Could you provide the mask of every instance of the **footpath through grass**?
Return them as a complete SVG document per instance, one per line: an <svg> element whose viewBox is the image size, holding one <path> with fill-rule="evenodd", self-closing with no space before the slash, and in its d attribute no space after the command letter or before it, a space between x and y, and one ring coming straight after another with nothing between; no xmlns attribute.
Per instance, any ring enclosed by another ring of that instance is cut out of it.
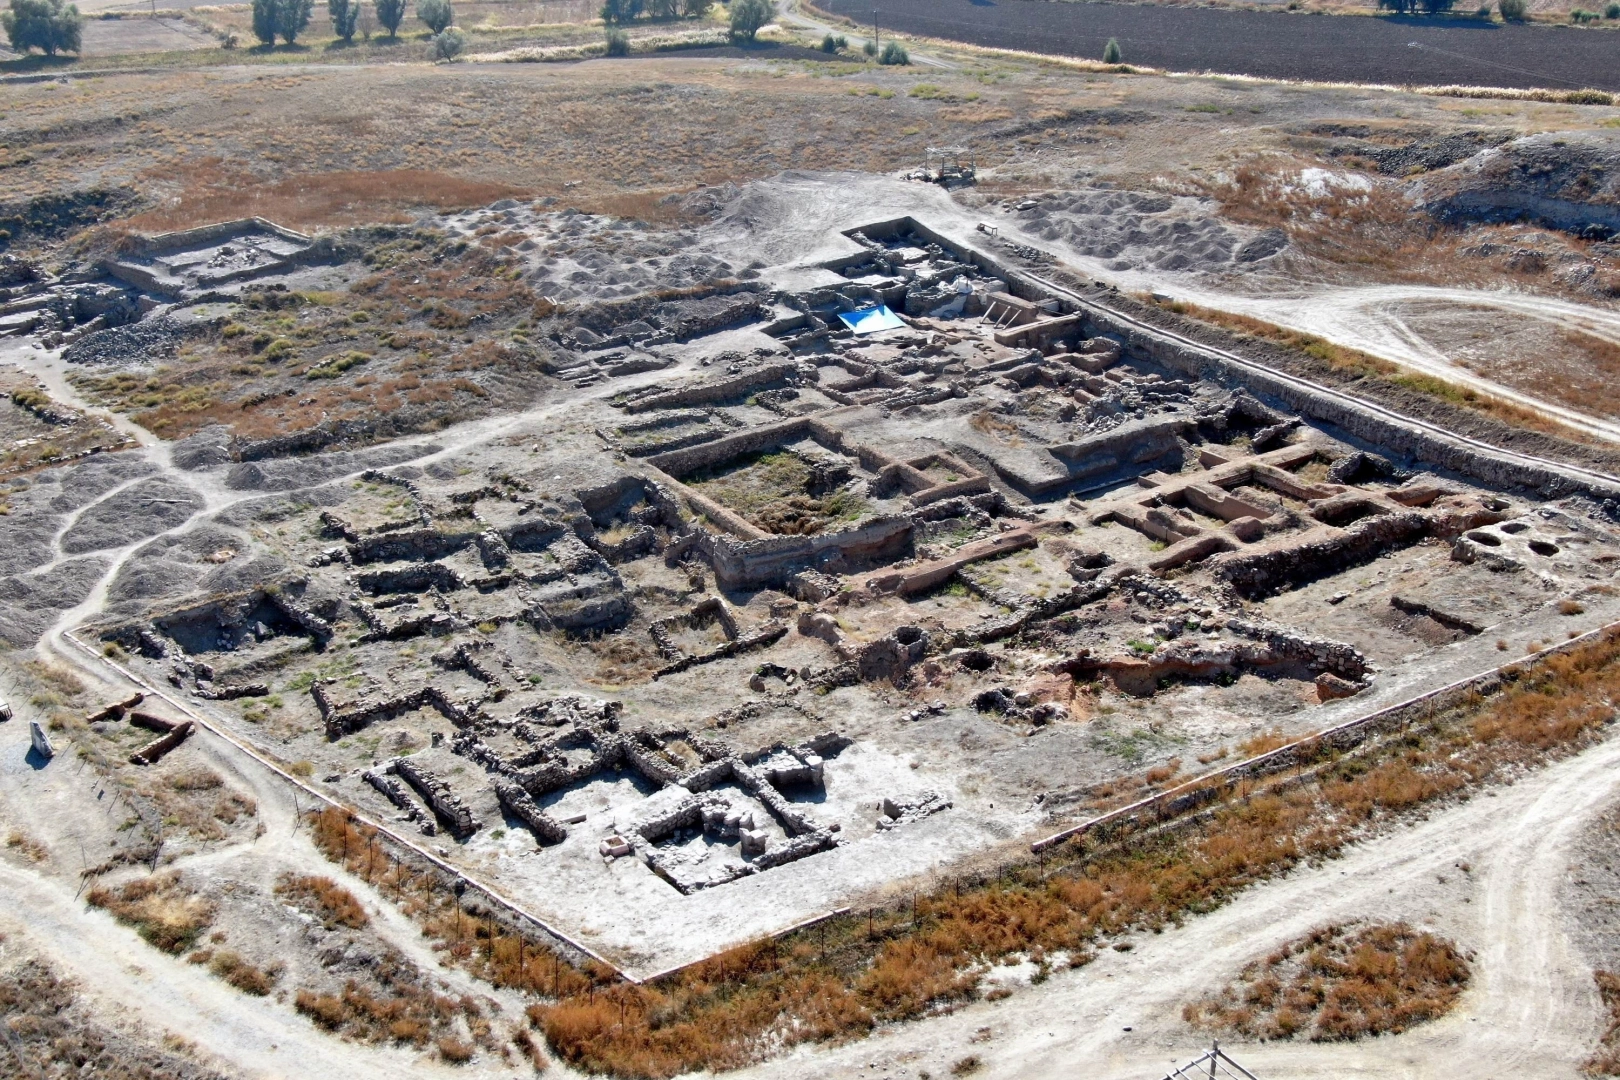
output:
<svg viewBox="0 0 1620 1080"><path fill-rule="evenodd" d="M1034 962L1039 982L1055 967L1083 967L1110 938L1131 930L1159 930L1226 903L1247 887L1303 864L1329 859L1412 811L1508 779L1591 745L1613 718L1612 702L1620 692L1620 634L1609 635L1505 673L1502 689L1441 712L1422 726L1342 754L1325 747L1303 753L1303 771L1248 784L1223 806L1176 825L1089 849L1072 842L1035 862L1006 866L998 875L954 883L894 908L857 912L784 937L741 946L646 985L624 984L604 969L581 970L465 906L430 876L401 867L338 809L318 814L315 833L321 848L401 901L439 948L482 979L537 995L528 1013L556 1054L588 1071L628 1077L666 1077L693 1070L737 1068L807 1041L836 1041L863 1036L876 1026L944 1011L974 997L991 966L1015 958Z"/></svg>

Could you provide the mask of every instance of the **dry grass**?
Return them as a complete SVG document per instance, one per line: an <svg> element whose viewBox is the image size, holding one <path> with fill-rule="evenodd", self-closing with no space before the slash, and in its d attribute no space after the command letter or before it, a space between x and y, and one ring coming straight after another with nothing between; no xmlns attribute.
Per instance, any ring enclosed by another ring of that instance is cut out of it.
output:
<svg viewBox="0 0 1620 1080"><path fill-rule="evenodd" d="M1620 974L1603 970L1594 971L1594 977L1608 1015L1605 1029L1595 1053L1583 1063L1582 1070L1590 1075L1609 1076L1620 1076Z"/></svg>
<svg viewBox="0 0 1620 1080"><path fill-rule="evenodd" d="M1314 1041L1336 1041L1404 1031L1417 1024L1440 1017L1450 1010L1470 979L1467 961L1450 942L1402 923L1354 927L1330 925L1315 930L1245 968L1240 978L1212 997L1186 1006L1183 1019L1200 1026L1232 1032L1247 1038L1274 1039L1304 1036Z"/></svg>
<svg viewBox="0 0 1620 1080"><path fill-rule="evenodd" d="M273 964L270 968L262 969L251 963L234 951L203 949L192 953L186 958L190 964L206 964L212 973L238 989L253 996L266 997L273 988L283 969L280 964Z"/></svg>
<svg viewBox="0 0 1620 1080"><path fill-rule="evenodd" d="M255 215L295 229L330 228L377 222L406 222L425 211L445 211L481 206L509 197L523 197L529 193L515 186L420 169L349 171L295 175L269 183L257 182L250 174L238 173L217 160L204 160L177 177L186 187L161 207L126 220L123 226L133 231L162 232Z"/></svg>
<svg viewBox="0 0 1620 1080"><path fill-rule="evenodd" d="M45 861L49 856L49 851L45 844L20 830L13 829L9 834L6 840L6 847L23 855L31 861L36 863Z"/></svg>
<svg viewBox="0 0 1620 1080"><path fill-rule="evenodd" d="M185 890L180 872L168 871L114 887L98 887L90 891L86 899L90 905L106 910L121 922L134 928L149 944L174 956L188 950L212 922L216 910L211 902Z"/></svg>
<svg viewBox="0 0 1620 1080"><path fill-rule="evenodd" d="M326 876L294 875L289 873L282 876L275 889L276 894L300 909L321 919L326 929L331 930L340 926L352 929L364 929L369 923L369 918L359 900L348 890Z"/></svg>

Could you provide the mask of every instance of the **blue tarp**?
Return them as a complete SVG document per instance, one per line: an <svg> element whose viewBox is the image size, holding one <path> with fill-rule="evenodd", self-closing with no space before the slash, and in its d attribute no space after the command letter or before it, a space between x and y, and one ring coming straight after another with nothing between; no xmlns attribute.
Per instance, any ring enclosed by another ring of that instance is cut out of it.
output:
<svg viewBox="0 0 1620 1080"><path fill-rule="evenodd" d="M878 306L840 314L839 317L852 332L858 335L904 327L905 323L885 305Z"/></svg>

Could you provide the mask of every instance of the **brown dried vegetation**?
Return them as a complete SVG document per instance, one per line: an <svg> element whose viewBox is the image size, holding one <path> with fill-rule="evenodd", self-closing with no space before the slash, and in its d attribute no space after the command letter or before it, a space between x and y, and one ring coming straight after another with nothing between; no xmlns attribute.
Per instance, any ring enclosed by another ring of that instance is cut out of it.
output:
<svg viewBox="0 0 1620 1080"><path fill-rule="evenodd" d="M98 887L90 891L86 899L91 905L106 910L121 922L133 927L149 944L175 956L186 951L212 922L215 912L213 904L201 897L191 893L183 886L181 873L171 870L112 887Z"/></svg>
<svg viewBox="0 0 1620 1080"><path fill-rule="evenodd" d="M1199 1026L1229 1031L1247 1038L1276 1039L1303 1035L1314 1041L1335 1041L1398 1032L1445 1014L1455 1003L1471 977L1467 961L1450 942L1402 923L1355 927L1326 925L1247 966L1238 980L1210 998L1185 1006L1184 1019Z"/></svg>
<svg viewBox="0 0 1620 1080"><path fill-rule="evenodd" d="M275 889L276 894L300 909L321 919L326 929L330 930L340 926L361 930L369 924L369 918L359 900L348 890L326 876L294 875L289 873L282 876Z"/></svg>

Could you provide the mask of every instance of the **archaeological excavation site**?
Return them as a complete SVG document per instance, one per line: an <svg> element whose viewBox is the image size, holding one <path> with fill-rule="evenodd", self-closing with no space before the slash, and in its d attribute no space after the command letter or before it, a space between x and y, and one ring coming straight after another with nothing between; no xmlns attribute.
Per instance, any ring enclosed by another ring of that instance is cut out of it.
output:
<svg viewBox="0 0 1620 1080"><path fill-rule="evenodd" d="M1443 95L1195 77L913 41L917 58L863 65L797 5L771 36L638 59L377 63L382 33L325 70L276 47L97 79L0 73L0 161L35 192L0 209L0 1002L0 1074L39 1077L572 1076L1273 1078L1434 1076L1487 1057L1513 1077L1620 1076L1620 746L1611 735L1620 683L1620 327L1611 100L1501 95L1465 122ZM317 92L414 96L431 75L457 103L446 146L481 147L501 116L503 167L385 157L363 134L350 162L313 134L251 176L227 160L272 91L324 118ZM640 109L720 109L723 94L772 119L758 139L713 124L677 165ZM858 107L928 150L857 149L813 134ZM579 161L522 123L547 112L604 156ZM228 158L150 157L186 130L207 132ZM137 103L158 82L191 120L173 131ZM626 127L590 130L582 99Z"/></svg>

